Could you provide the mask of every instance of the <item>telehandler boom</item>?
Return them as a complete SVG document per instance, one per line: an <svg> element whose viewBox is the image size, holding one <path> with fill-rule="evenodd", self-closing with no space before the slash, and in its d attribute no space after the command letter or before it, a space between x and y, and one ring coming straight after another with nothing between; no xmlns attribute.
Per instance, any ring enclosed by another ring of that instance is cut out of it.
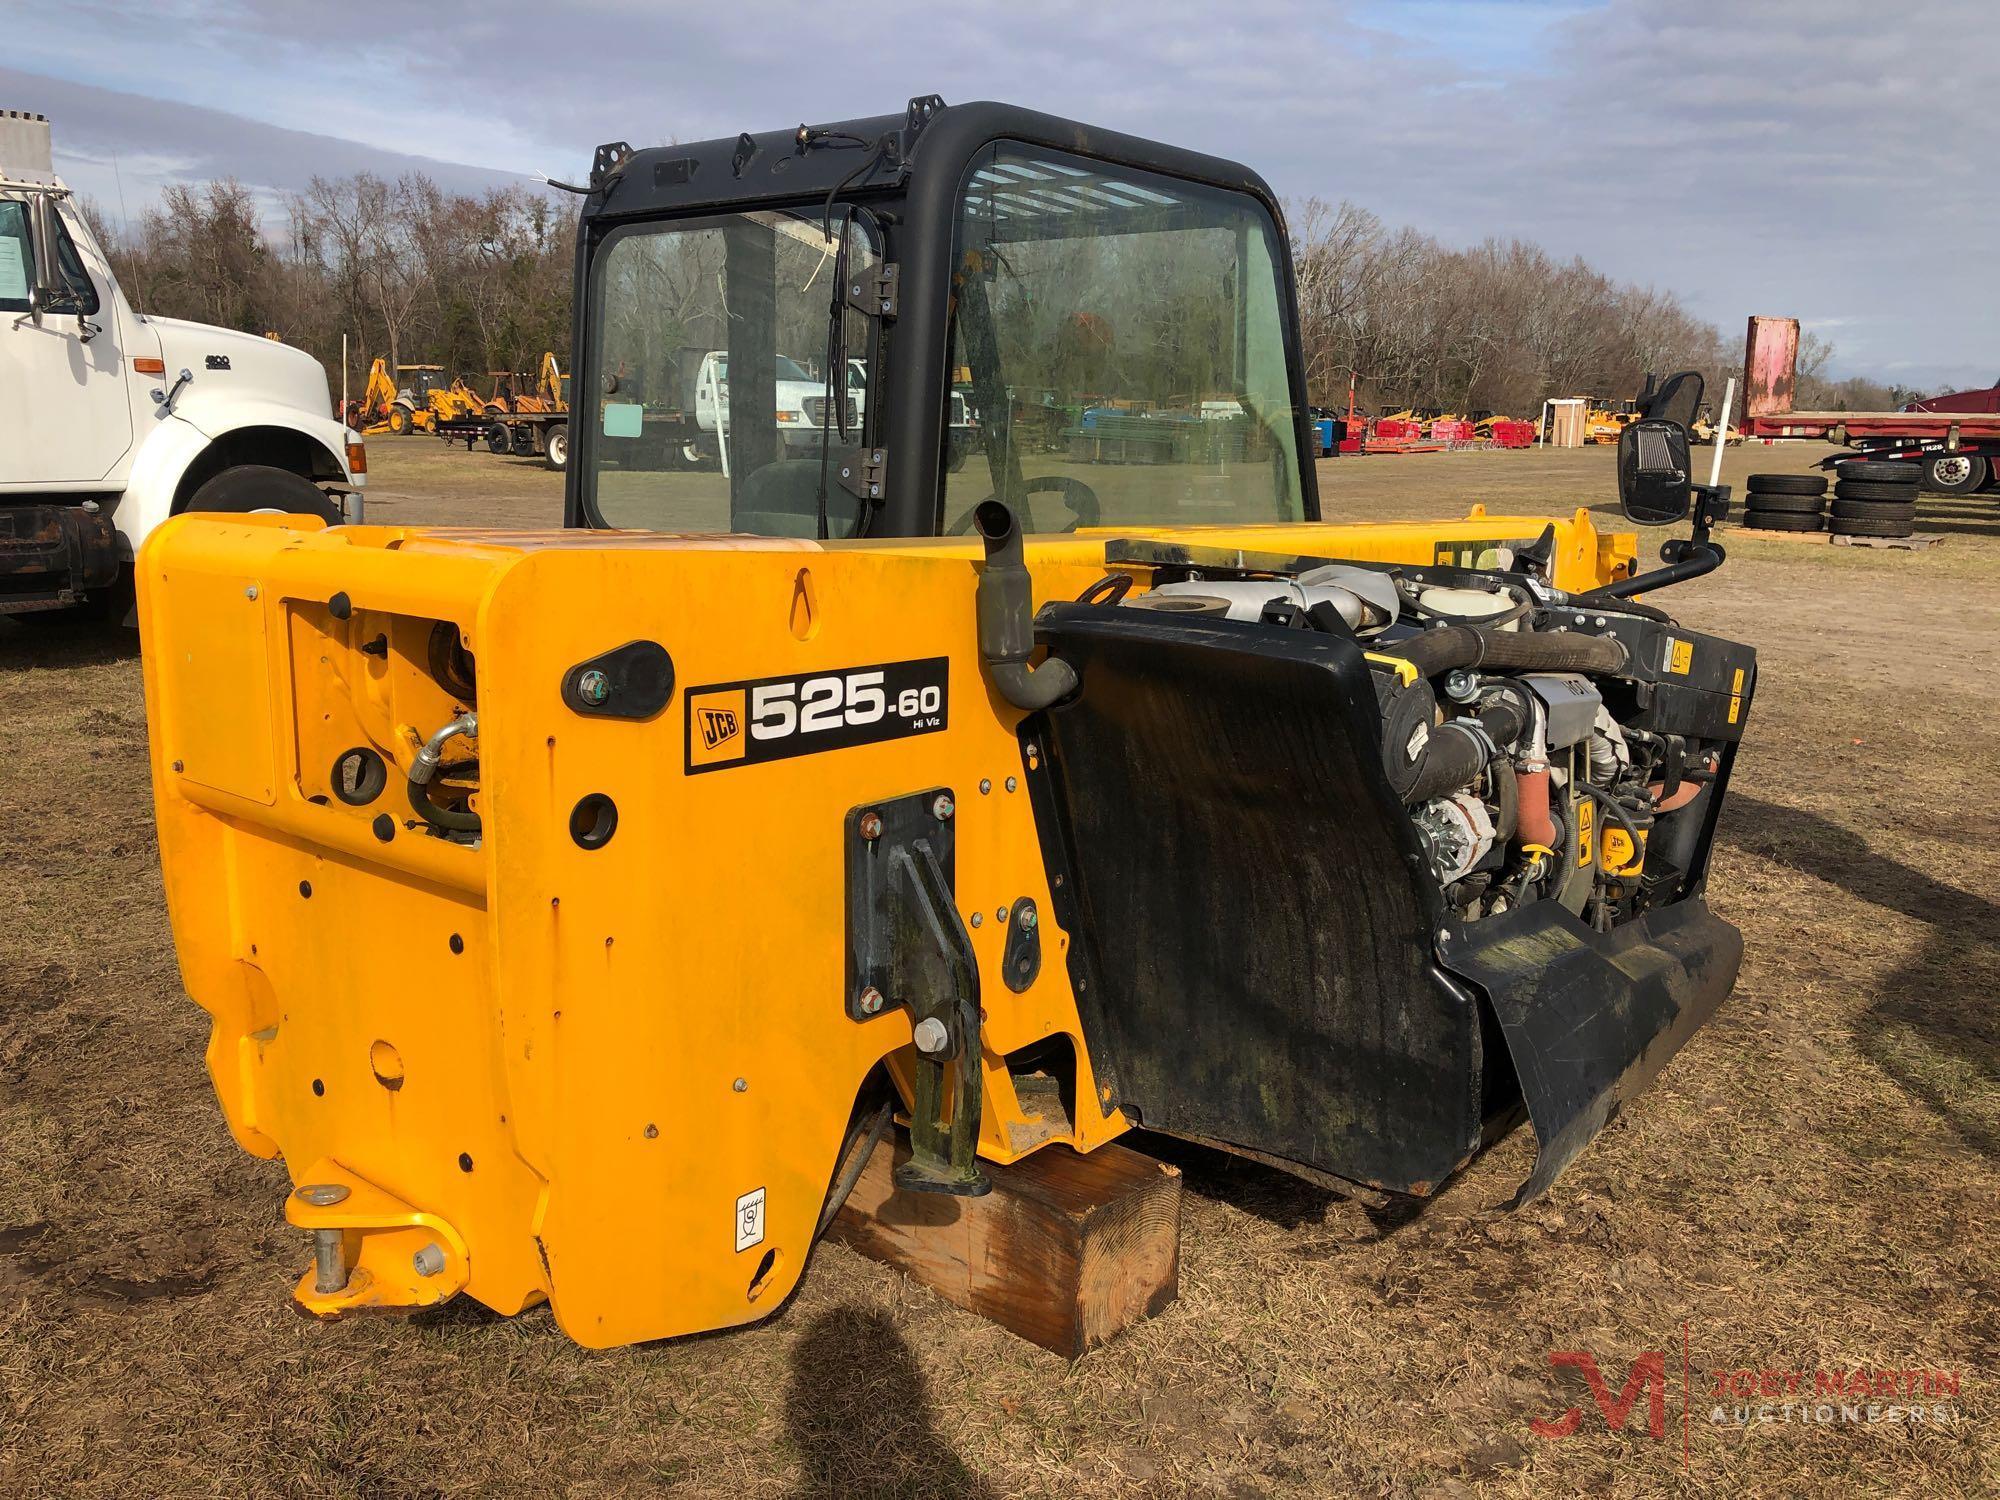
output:
<svg viewBox="0 0 2000 1500"><path fill-rule="evenodd" d="M1386 525L1333 518L1312 462L1289 252L1273 194L1245 167L1027 111L916 99L902 115L639 151L601 147L580 210L565 531L318 526L283 516L170 522L142 558L141 609L165 883L188 990L214 1017L207 1061L229 1125L246 1150L287 1160L290 1219L315 1246L295 1296L313 1313L434 1305L462 1291L506 1314L547 1299L572 1337L597 1347L748 1323L783 1303L851 1178L837 1164L892 1109L909 1123L904 1189L976 1196L992 1167L1045 1150L1090 1152L1139 1125L1245 1153L1321 1181L1423 1198L1525 1116L1540 1148L1521 1196L1539 1194L1726 997L1742 944L1703 899L1712 836L1755 688L1755 654L1632 598L1716 566L1707 530L1727 496L1688 482L1686 433L1700 382L1674 381L1619 442L1627 513L1655 525L1695 512L1695 535L1641 575L1633 536L1598 533L1588 512ZM728 351L715 465L685 462L671 364L684 347ZM778 431L775 390L802 370L826 384L815 445Z"/></svg>

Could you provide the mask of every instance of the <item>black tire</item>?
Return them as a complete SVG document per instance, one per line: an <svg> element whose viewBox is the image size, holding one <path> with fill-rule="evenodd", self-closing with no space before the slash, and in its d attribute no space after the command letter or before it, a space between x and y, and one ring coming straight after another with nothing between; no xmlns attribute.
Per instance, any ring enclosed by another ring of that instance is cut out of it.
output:
<svg viewBox="0 0 2000 1500"><path fill-rule="evenodd" d="M1754 494L1801 496L1820 496L1826 491L1827 479L1820 475L1774 474L1751 474L1746 486L1748 492Z"/></svg>
<svg viewBox="0 0 2000 1500"><path fill-rule="evenodd" d="M1798 532L1817 532L1823 528L1819 514L1802 514L1795 512L1746 511L1742 519L1742 526L1751 529Z"/></svg>
<svg viewBox="0 0 2000 1500"><path fill-rule="evenodd" d="M547 467L558 472L564 471L567 466L567 424L553 424L546 433L544 460Z"/></svg>
<svg viewBox="0 0 2000 1500"><path fill-rule="evenodd" d="M1897 538L1911 536L1914 531L1914 523L1909 521L1841 519L1833 522L1828 529L1837 535L1867 536Z"/></svg>
<svg viewBox="0 0 2000 1500"><path fill-rule="evenodd" d="M1902 483L1870 482L1844 479L1835 484L1834 493L1837 499L1902 503L1914 503L1917 497L1917 486L1914 482Z"/></svg>
<svg viewBox="0 0 2000 1500"><path fill-rule="evenodd" d="M1834 466L1837 480L1859 481L1889 484L1916 484L1922 475L1923 466L1914 462L1886 460L1844 460Z"/></svg>
<svg viewBox="0 0 2000 1500"><path fill-rule="evenodd" d="M1951 495L1975 493L1986 483L1991 468L1985 456L1960 453L1945 453L1930 456L1924 465L1921 488L1932 493Z"/></svg>
<svg viewBox="0 0 2000 1500"><path fill-rule="evenodd" d="M183 510L190 513L239 514L262 512L315 515L330 525L340 524L343 518L339 506L310 480L290 471L266 465L244 464L225 469L199 485Z"/></svg>
<svg viewBox="0 0 2000 1500"><path fill-rule="evenodd" d="M1751 490L1745 498L1745 508L1766 512L1787 512L1801 514L1818 514L1825 504L1823 496L1817 492L1810 494Z"/></svg>
<svg viewBox="0 0 2000 1500"><path fill-rule="evenodd" d="M510 427L511 454L520 457L534 457L537 453L535 432L532 427L524 424Z"/></svg>
<svg viewBox="0 0 2000 1500"><path fill-rule="evenodd" d="M392 406L387 415L387 426L391 434L400 436L409 434L413 427L413 415L411 409L398 404Z"/></svg>
<svg viewBox="0 0 2000 1500"><path fill-rule="evenodd" d="M1902 503L1836 499L1831 507L1834 518L1891 521L1914 521L1917 509L1915 502Z"/></svg>
<svg viewBox="0 0 2000 1500"><path fill-rule="evenodd" d="M496 455L506 456L511 450L512 441L508 425L500 422L494 422L486 430L484 440L488 451Z"/></svg>

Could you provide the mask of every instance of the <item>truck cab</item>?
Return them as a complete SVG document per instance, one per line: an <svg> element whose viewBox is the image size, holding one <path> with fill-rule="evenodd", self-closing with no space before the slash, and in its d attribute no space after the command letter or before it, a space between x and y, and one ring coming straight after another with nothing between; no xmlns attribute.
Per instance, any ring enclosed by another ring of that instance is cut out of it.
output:
<svg viewBox="0 0 2000 1500"><path fill-rule="evenodd" d="M52 166L49 123L43 116L0 111L0 392L0 613L33 614L93 604L118 612L136 549L159 522L182 510L309 512L329 523L358 519L365 464L360 439L334 419L325 371L311 356L266 337L135 312L114 278L107 258Z"/></svg>

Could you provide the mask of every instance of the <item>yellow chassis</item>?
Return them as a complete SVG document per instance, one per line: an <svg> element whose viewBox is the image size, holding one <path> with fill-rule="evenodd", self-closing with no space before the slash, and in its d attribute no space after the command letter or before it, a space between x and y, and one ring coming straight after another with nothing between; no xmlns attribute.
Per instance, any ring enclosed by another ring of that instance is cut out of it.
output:
<svg viewBox="0 0 2000 1500"><path fill-rule="evenodd" d="M823 543L751 537L347 527L254 516L177 519L158 529L139 558L139 600L160 839L170 911L187 991L214 1018L206 1061L233 1135L248 1152L284 1159L297 1186L286 1213L299 1229L337 1234L348 1282L323 1295L308 1269L296 1296L313 1313L434 1305L462 1291L505 1314L546 1299L570 1336L594 1348L751 1322L778 1307L801 1274L858 1088L885 1059L907 1093L911 1024L901 1009L854 1021L844 1011L843 819L871 802L944 786L956 797L956 895L966 917L1024 897L1052 905L1027 792L1040 764L1016 736L1021 715L987 687L975 647L973 602L980 552L971 539ZM946 658L948 721L936 732L693 774L688 688L915 658ZM1004 921L970 931L984 983L982 1157L1002 1164L1056 1139L1088 1152L1129 1127L1100 1104L1054 924L1038 979L1018 995L998 981ZM1073 598L1104 574L1105 542L1119 536L1372 560L1477 564L1494 544L1533 541L1548 522L1474 512L1463 522L1099 531L1028 539L1037 600ZM467 707L428 668L437 623L454 624L477 665L479 846L433 837L412 816L403 781L420 740ZM643 723L585 716L565 705L560 686L574 664L636 639L666 646L678 683L665 710ZM1584 589L1632 571L1634 537L1599 534L1584 510L1557 522L1556 584ZM1018 1097L1006 1055L1061 1034L1076 1054L1075 1119L1054 1119ZM363 807L334 795L335 760L368 746L387 764L387 788ZM591 792L616 801L616 834L597 850L572 840L571 809ZM758 1238L744 1247L744 1202L756 1195Z"/></svg>

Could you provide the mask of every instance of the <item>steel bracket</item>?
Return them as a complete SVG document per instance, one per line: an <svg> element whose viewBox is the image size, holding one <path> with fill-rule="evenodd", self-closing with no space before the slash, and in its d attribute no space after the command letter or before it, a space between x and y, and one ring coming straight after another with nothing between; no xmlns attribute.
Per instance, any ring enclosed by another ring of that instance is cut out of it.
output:
<svg viewBox="0 0 2000 1500"><path fill-rule="evenodd" d="M856 497L872 504L880 504L886 488L887 462L887 448L878 446L837 450L831 456L835 477L842 488Z"/></svg>
<svg viewBox="0 0 2000 1500"><path fill-rule="evenodd" d="M850 270L845 291L847 305L868 317L891 321L898 317L900 301L900 268L898 263L887 262L858 271Z"/></svg>
<svg viewBox="0 0 2000 1500"><path fill-rule="evenodd" d="M981 1108L981 1051L978 964L953 893L955 802L949 789L936 788L850 809L845 821L847 936L847 1015L859 1023L896 1009L905 1010L917 1039L910 1121L912 1158L896 1167L896 1184L910 1190L972 1196L991 1190L976 1158ZM937 1038L933 1046L922 1045L925 1034Z"/></svg>

